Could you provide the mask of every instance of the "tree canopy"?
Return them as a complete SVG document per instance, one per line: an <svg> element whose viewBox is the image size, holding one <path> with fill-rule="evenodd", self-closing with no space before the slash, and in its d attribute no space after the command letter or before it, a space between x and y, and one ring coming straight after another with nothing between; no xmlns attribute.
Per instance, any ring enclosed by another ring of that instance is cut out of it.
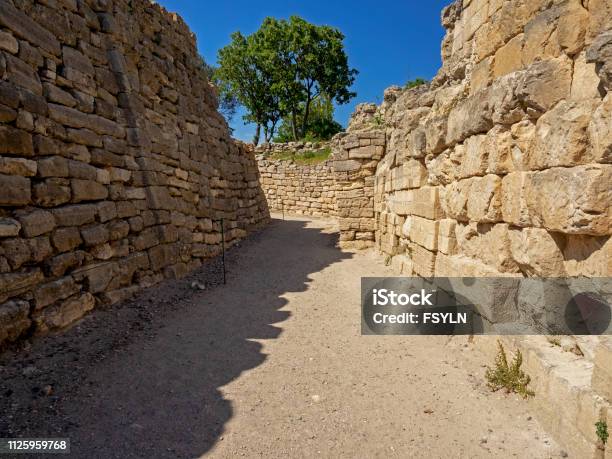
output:
<svg viewBox="0 0 612 459"><path fill-rule="evenodd" d="M294 15L288 21L267 17L258 31L246 37L239 32L232 34L230 44L220 50L218 54L219 67L216 74L223 97L233 98L246 108L245 120L256 124L257 128L254 143L258 144L261 128L267 142L274 137L280 121L291 130L290 134L294 141L306 137L311 127L313 104L322 99L327 100L333 112L333 102L340 104L348 103L356 94L350 90L358 71L349 67L348 60L343 44L344 36L338 29L328 26L319 26L312 24Z"/></svg>

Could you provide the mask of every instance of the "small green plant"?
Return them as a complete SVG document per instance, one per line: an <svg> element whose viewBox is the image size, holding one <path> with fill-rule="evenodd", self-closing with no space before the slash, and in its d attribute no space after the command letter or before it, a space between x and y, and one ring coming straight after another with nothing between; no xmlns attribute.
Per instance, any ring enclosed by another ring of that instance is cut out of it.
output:
<svg viewBox="0 0 612 459"><path fill-rule="evenodd" d="M408 81L405 85L405 89L409 89L417 87L428 83L426 79L420 78L416 78L416 79Z"/></svg>
<svg viewBox="0 0 612 459"><path fill-rule="evenodd" d="M390 266L392 261L392 256L390 255L386 255L384 260L385 266Z"/></svg>
<svg viewBox="0 0 612 459"><path fill-rule="evenodd" d="M384 119L380 113L376 113L373 118L372 120L372 124L377 127L382 127L386 124Z"/></svg>
<svg viewBox="0 0 612 459"><path fill-rule="evenodd" d="M604 421L599 421L595 424L596 430L596 434L600 440L601 440L604 445L606 444L609 436L607 423Z"/></svg>
<svg viewBox="0 0 612 459"><path fill-rule="evenodd" d="M491 390L496 391L504 388L509 393L515 392L525 398L536 394L527 387L532 379L521 370L523 359L520 350L517 350L511 364L509 364L507 358L505 350L500 341L498 341L498 353L495 360L495 369L488 367L485 376L488 382L488 386Z"/></svg>

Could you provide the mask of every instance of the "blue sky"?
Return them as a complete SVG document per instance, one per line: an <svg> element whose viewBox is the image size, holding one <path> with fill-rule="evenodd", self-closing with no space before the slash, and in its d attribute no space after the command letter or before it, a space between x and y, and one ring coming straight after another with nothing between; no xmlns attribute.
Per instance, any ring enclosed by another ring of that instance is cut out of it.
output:
<svg viewBox="0 0 612 459"><path fill-rule="evenodd" d="M451 0L347 0L343 1L325 0L292 1L288 0L266 0L262 1L244 0L203 1L199 0L162 0L158 2L170 11L180 14L197 36L199 51L208 63L216 63L217 50L227 44L231 33L238 30L245 34L249 34L257 30L265 17L287 18L291 15L298 15L313 23L335 26L345 34L345 43L350 65L360 71L353 89L358 95L349 103L336 109L336 119L345 127L356 104L364 102L381 102L384 89L394 84L402 84L417 77L432 78L440 66L440 47L444 32L440 24L440 12ZM254 130L253 126L245 126L239 114L233 120L234 136L242 140L250 140Z"/></svg>

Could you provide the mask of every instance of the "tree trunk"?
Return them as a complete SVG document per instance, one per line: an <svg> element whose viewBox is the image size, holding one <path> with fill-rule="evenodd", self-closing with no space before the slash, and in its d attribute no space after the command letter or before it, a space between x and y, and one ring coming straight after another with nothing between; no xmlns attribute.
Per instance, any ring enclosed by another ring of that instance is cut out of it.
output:
<svg viewBox="0 0 612 459"><path fill-rule="evenodd" d="M304 114L301 131L301 137L305 139L307 131L308 125L308 119L310 110L311 100L310 96L309 96L306 101Z"/></svg>
<svg viewBox="0 0 612 459"><path fill-rule="evenodd" d="M295 109L292 112L292 132L294 141L296 141L298 140L297 129L297 117Z"/></svg>
<svg viewBox="0 0 612 459"><path fill-rule="evenodd" d="M257 146L259 142L260 136L261 125L258 123L256 126L256 130L254 135L253 142L254 145Z"/></svg>

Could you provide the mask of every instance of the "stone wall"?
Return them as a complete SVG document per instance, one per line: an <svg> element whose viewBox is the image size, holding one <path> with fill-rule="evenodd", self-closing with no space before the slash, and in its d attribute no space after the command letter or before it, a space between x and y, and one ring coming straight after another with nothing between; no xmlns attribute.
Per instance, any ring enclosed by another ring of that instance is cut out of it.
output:
<svg viewBox="0 0 612 459"><path fill-rule="evenodd" d="M340 233L340 246L344 248L357 249L364 249L374 246L376 223L374 217L374 175L379 161L384 154L385 134L375 126L367 123L345 133L338 135L334 138L333 169L337 187L337 202Z"/></svg>
<svg viewBox="0 0 612 459"><path fill-rule="evenodd" d="M337 207L336 202L337 188L332 168L332 161L328 160L321 163L310 165L300 165L292 161L267 159L264 155L257 155L261 183L270 209L277 212L299 215L306 215L318 217L337 216Z"/></svg>
<svg viewBox="0 0 612 459"><path fill-rule="evenodd" d="M315 142L295 141L297 142L275 143L264 143L255 147L255 152L261 154L270 155L284 153L289 153L298 154L309 152L319 152L327 149L331 147L331 141Z"/></svg>
<svg viewBox="0 0 612 459"><path fill-rule="evenodd" d="M374 203L377 247L403 275L434 276L462 276L609 277L612 273L612 103L612 4L606 0L458 0L444 10L442 20L448 32L442 46L443 66L431 84L412 89L389 88L379 109L369 117L385 124L385 152L376 169ZM574 457L612 457L610 448L603 449L594 433L594 424L611 413L612 366L610 337L589 340L571 339L580 357L546 342L535 344L535 340L519 339L507 341L525 350L527 368L535 379L537 416Z"/></svg>
<svg viewBox="0 0 612 459"><path fill-rule="evenodd" d="M51 1L1 0L0 5L0 344L30 333L41 333L63 328L100 303L113 303L162 279L182 276L221 250L220 219L224 218L228 245L247 234L248 230L266 222L268 215L254 156L245 146L230 139L225 122L216 109L216 95L203 74L194 36L179 17L146 0L65 0Z"/></svg>
<svg viewBox="0 0 612 459"><path fill-rule="evenodd" d="M609 2L589 1L586 8L578 1L472 1L457 2L445 10L443 20L448 32L443 45L444 66L427 90L388 90L379 114L387 123L387 149L376 175L377 244L380 250L392 256L400 255L403 273L425 276L438 275L608 276L612 271L612 210L611 122L612 97L609 93L610 34L601 33L610 25Z"/></svg>

